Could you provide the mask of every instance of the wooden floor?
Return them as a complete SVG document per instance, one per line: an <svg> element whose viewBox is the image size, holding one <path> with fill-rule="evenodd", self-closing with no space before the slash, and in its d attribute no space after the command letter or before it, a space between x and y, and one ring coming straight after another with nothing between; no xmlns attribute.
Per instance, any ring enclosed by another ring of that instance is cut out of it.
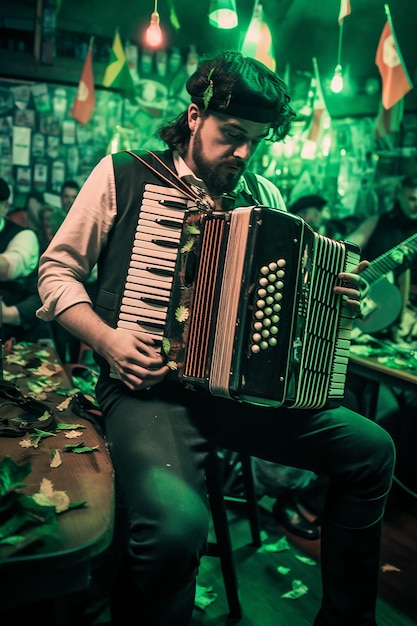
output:
<svg viewBox="0 0 417 626"><path fill-rule="evenodd" d="M273 502L263 498L260 503L260 512L264 546L284 542L289 548L281 552L258 550L251 545L251 536L248 521L241 506L228 505L228 515L239 585L239 591L243 615L240 621L230 619L219 559L215 557L203 557L198 582L199 588L203 590L202 597L213 601L203 609L196 608L193 615L192 626L304 626L312 626L320 601L321 588L319 560L320 540L312 541L302 540L283 531L274 520L270 511ZM417 626L417 501L400 490L393 489L384 525L381 561L380 590L377 606L377 626ZM307 593L297 599L288 599L281 596L292 590L292 580L301 581L308 589ZM109 610L105 607L94 622L94 626L110 626Z"/></svg>
<svg viewBox="0 0 417 626"><path fill-rule="evenodd" d="M224 626L237 623L241 626L312 626L319 604L321 586L319 560L320 540L314 541L301 540L283 531L269 514L270 503L261 501L261 521L263 530L267 535L263 543L275 543L285 535L289 549L282 552L260 552L250 545L251 537L248 523L241 510L229 510L230 526L239 583L239 590L243 614L239 622L228 618L228 609L219 562L218 558L208 557L203 558L198 584L208 592L202 595L209 598L212 593L216 594L216 599L204 609L195 609L192 625ZM399 495L395 490L384 524L379 596L377 610L378 626L417 626L417 510L416 501L400 492ZM291 590L293 580L298 580L308 587L308 592L296 600L280 597ZM282 573L282 567L289 569L288 573Z"/></svg>

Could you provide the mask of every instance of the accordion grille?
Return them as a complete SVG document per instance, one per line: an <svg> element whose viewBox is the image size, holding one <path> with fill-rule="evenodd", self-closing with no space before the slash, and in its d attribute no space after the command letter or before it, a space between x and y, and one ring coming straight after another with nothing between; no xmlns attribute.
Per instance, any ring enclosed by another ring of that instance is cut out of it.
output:
<svg viewBox="0 0 417 626"><path fill-rule="evenodd" d="M201 240L199 267L194 288L193 303L193 314L190 321L187 353L184 365L184 375L190 378L205 379L209 376L206 370L209 357L211 330L215 314L216 292L216 286L219 268L219 260L221 255L226 224L224 219L206 221L204 228L204 235Z"/></svg>
<svg viewBox="0 0 417 626"><path fill-rule="evenodd" d="M314 268L311 282L312 290L306 320L305 339L299 373L298 390L295 406L314 407L323 403L327 397L342 397L345 377L337 373L347 369L337 367L344 359L347 367L347 356L350 344L343 339L352 331L353 317L341 298L333 293L334 281L339 272L351 269L358 261L358 255L354 252L351 259L344 243L332 240L316 234L316 248ZM340 354L346 356L339 358Z"/></svg>

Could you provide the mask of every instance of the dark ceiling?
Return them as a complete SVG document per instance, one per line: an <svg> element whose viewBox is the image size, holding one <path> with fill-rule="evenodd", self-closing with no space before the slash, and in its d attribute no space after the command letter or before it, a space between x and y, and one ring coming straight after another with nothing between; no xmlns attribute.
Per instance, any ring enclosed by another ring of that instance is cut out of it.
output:
<svg viewBox="0 0 417 626"><path fill-rule="evenodd" d="M323 82L330 79L337 61L339 34L338 16L341 0L262 0L265 19L272 30L278 73L282 74L288 62L292 71L312 72L312 58L316 57ZM167 47L176 46L183 49L196 44L198 52L205 53L220 48L238 48L248 25L254 6L254 0L236 0L239 26L232 31L219 31L209 25L207 16L210 0L158 0L157 8L160 14L162 28L167 34ZM129 40L140 43L143 31L149 23L150 15L154 8L154 0L56 0L60 6L58 17L58 29L112 39L117 25L123 41ZM351 0L351 15L346 18L344 24L341 59L344 70L348 72L353 80L363 83L369 78L380 79L375 63L375 55L378 43L386 18L384 0ZM417 0L392 0L391 13L397 39L407 68L413 82L417 84ZM23 19L25 15L33 16L37 0L2 0L1 17ZM169 14L170 6L174 6L181 28L176 32L170 23ZM416 98L416 89L411 97Z"/></svg>

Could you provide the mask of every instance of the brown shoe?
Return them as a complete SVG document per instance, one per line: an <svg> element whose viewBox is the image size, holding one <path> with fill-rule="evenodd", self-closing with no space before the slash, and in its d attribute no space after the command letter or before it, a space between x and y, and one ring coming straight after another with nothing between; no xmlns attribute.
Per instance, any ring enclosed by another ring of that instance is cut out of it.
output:
<svg viewBox="0 0 417 626"><path fill-rule="evenodd" d="M288 496L277 500L273 507L272 514L276 521L287 531L301 538L311 540L319 539L320 533L316 525L305 517L299 508L295 500Z"/></svg>

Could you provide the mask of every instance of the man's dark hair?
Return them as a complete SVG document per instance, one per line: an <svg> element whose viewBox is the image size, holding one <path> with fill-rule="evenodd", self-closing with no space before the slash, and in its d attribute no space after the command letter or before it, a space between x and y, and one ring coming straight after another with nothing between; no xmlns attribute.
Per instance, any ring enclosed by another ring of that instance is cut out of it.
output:
<svg viewBox="0 0 417 626"><path fill-rule="evenodd" d="M243 56L240 52L226 51L213 58L206 58L201 61L196 71L187 81L186 88L191 97L191 102L195 103L203 113L208 114L215 112L256 122L269 124L270 132L266 139L272 141L282 140L289 132L295 113L290 105L290 98L287 87L277 74L255 59ZM190 133L187 121L187 110L172 122L159 129L159 137L172 149L177 149L182 155L188 144Z"/></svg>
<svg viewBox="0 0 417 626"><path fill-rule="evenodd" d="M72 180L68 180L64 181L61 187L61 193L63 192L64 188L66 188L68 187L77 191L77 194L80 190L80 186L76 181Z"/></svg>
<svg viewBox="0 0 417 626"><path fill-rule="evenodd" d="M401 188L404 189L413 189L417 188L417 174L413 174L415 175L409 175L403 178L401 182Z"/></svg>

